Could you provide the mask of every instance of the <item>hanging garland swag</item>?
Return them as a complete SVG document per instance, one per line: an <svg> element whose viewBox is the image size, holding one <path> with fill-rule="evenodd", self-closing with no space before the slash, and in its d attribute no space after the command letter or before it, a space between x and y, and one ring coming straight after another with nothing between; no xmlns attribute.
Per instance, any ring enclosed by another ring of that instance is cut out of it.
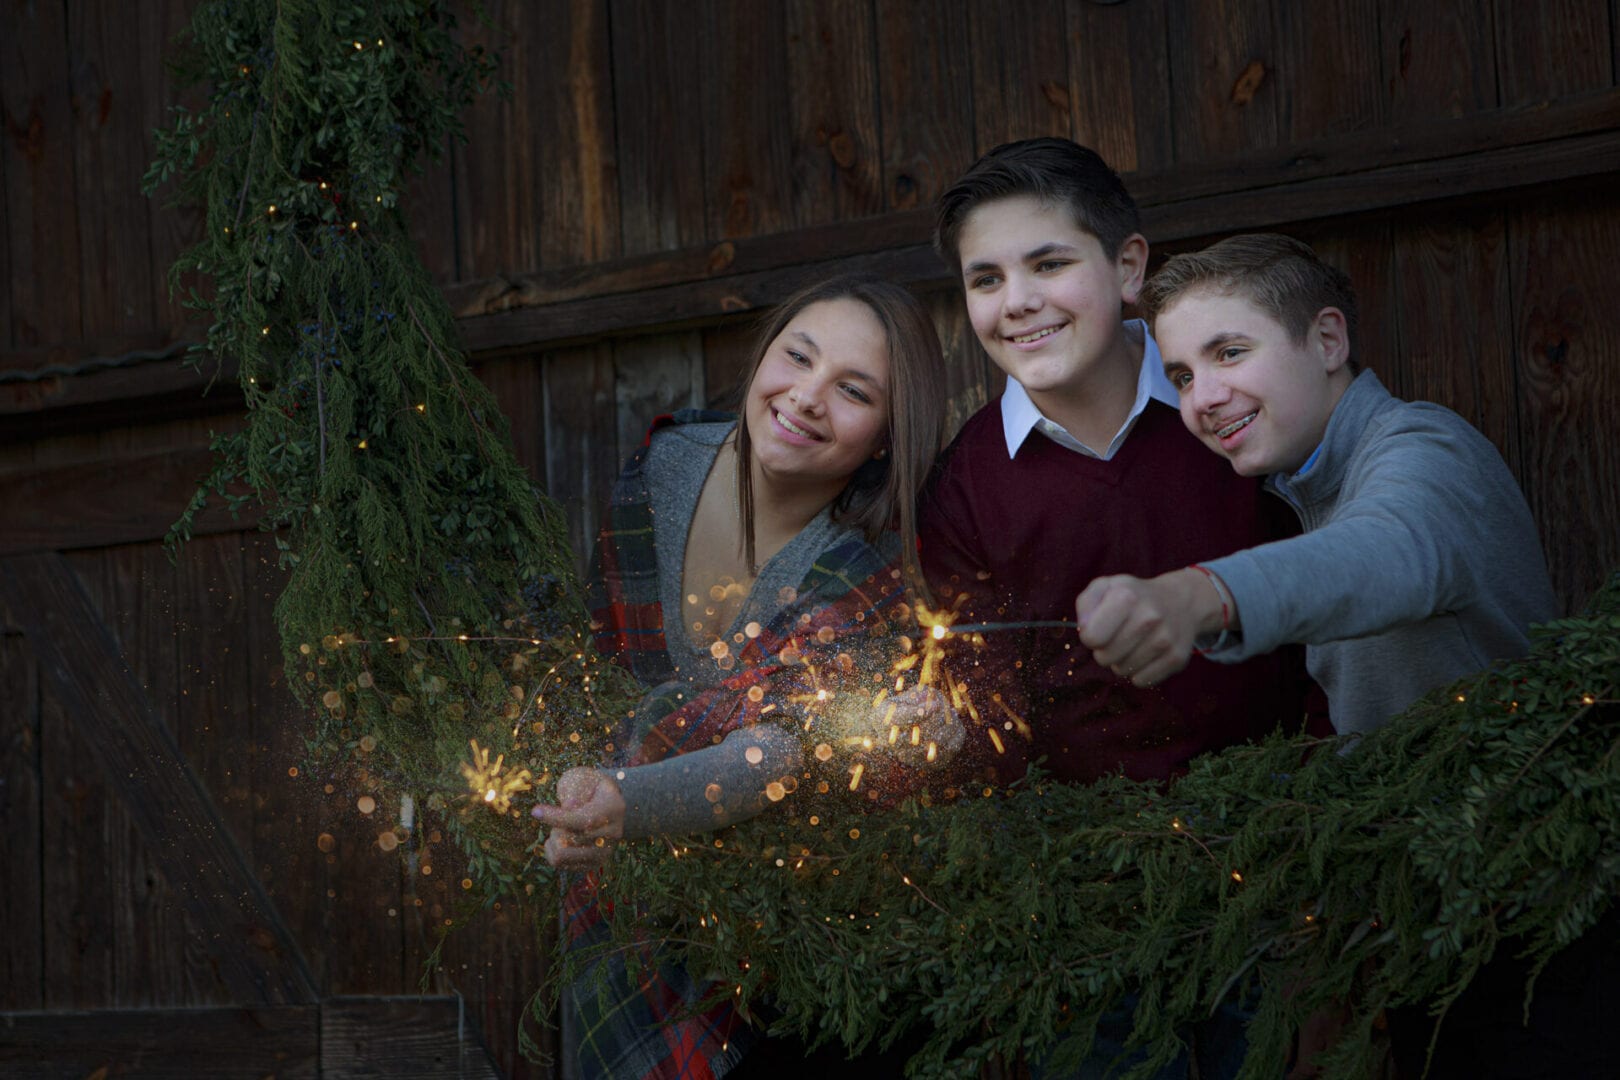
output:
<svg viewBox="0 0 1620 1080"><path fill-rule="evenodd" d="M601 884L620 947L642 940L650 921L693 970L726 973L716 992L769 1003L782 1027L860 1048L925 1031L918 1076L972 1076L988 1056L1040 1051L1059 1072L1087 1049L1099 1013L1136 994L1134 1042L1163 1063L1179 1049L1177 1030L1239 990L1257 1004L1246 1076L1278 1075L1298 1022L1329 1005L1350 1011L1326 1075L1356 1078L1371 1069L1379 1010L1400 1001L1449 1001L1499 948L1544 960L1590 928L1608 907L1620 876L1620 577L1579 616L1544 628L1532 656L1430 697L1344 755L1308 738L1270 740L1201 759L1168 790L1118 779L1083 788L1029 779L1011 789L870 814L808 785L775 812L709 836L622 845ZM453 318L417 258L398 202L410 169L462 133L457 114L493 81L494 58L461 43L447 5L423 0L341 4L312 0L214 0L197 8L178 69L210 90L207 104L160 131L147 189L177 180L175 201L204 210L203 238L176 263L174 280L212 324L192 363L233 362L250 410L244 430L214 440L219 463L174 533L178 541L210 493L234 506L257 499L291 576L275 610L290 682L309 709L312 758L347 765L377 792L420 797L466 854L473 891L486 902L527 896L548 919L558 894L523 812L568 766L602 760L613 723L634 706L636 687L593 652L559 507L531 484L511 453L505 421L454 345ZM568 978L581 957L557 957L552 982Z"/></svg>

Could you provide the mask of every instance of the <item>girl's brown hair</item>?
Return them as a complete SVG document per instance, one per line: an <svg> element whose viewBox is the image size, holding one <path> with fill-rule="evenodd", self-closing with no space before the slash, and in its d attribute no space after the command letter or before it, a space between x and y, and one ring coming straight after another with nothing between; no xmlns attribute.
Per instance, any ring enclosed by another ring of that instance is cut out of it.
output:
<svg viewBox="0 0 1620 1080"><path fill-rule="evenodd" d="M889 361L886 455L861 464L832 505L833 519L860 528L870 542L876 542L885 530L897 529L902 546L902 564L913 588L922 587L916 564L917 540L916 532L917 500L942 441L945 413L945 374L942 350L933 325L921 303L901 286L863 276L840 276L801 290L776 309L762 327L751 354L748 375L739 391L738 412L743 415L747 392L772 342L798 314L814 304L848 298L867 306L883 328ZM740 417L736 433L738 499L741 518L741 540L747 563L756 573L751 472L751 444L745 420Z"/></svg>

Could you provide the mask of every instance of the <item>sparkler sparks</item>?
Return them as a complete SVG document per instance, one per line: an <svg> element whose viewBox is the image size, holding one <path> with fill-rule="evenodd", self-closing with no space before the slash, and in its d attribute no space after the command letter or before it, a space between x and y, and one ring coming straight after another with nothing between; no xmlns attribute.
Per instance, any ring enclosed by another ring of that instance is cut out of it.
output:
<svg viewBox="0 0 1620 1080"><path fill-rule="evenodd" d="M489 749L480 747L476 740L470 740L473 757L472 763L463 763L460 768L467 781L471 797L482 801L498 814L504 815L510 812L512 799L518 794L532 789L532 775L527 768L504 771L504 755L498 755L491 763Z"/></svg>

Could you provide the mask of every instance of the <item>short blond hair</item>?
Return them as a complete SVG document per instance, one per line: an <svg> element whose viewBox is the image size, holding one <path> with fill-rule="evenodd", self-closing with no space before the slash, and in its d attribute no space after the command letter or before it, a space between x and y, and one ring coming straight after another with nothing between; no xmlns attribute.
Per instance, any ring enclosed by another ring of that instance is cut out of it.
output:
<svg viewBox="0 0 1620 1080"><path fill-rule="evenodd" d="M1193 290L1204 289L1243 296L1277 320L1297 343L1302 341L1318 313L1329 306L1343 312L1351 355L1350 368L1356 371L1357 301L1352 283L1345 273L1323 262L1309 245L1287 235L1262 233L1233 236L1197 252L1174 255L1147 281L1137 302L1150 324L1177 300Z"/></svg>

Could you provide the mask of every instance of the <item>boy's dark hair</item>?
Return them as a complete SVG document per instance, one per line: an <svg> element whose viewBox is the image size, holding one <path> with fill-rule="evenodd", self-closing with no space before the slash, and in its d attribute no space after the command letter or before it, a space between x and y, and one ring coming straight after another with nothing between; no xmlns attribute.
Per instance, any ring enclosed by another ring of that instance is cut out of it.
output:
<svg viewBox="0 0 1620 1080"><path fill-rule="evenodd" d="M1107 258L1116 260L1126 239L1141 230L1137 206L1117 174L1096 152L1067 139L1042 137L999 145L982 156L944 193L939 202L934 242L937 252L959 275L961 268L958 238L968 216L982 204L1016 196L1031 196L1066 208L1076 225L1097 238Z"/></svg>
<svg viewBox="0 0 1620 1080"><path fill-rule="evenodd" d="M1145 284L1137 303L1151 326L1162 311L1193 289L1206 289L1243 296L1277 320L1296 343L1301 343L1318 313L1329 306L1339 309L1344 315L1350 352L1349 369L1359 371L1356 346L1358 311L1353 285L1345 273L1323 262L1309 245L1286 235L1261 233L1232 236L1197 252L1174 255Z"/></svg>

